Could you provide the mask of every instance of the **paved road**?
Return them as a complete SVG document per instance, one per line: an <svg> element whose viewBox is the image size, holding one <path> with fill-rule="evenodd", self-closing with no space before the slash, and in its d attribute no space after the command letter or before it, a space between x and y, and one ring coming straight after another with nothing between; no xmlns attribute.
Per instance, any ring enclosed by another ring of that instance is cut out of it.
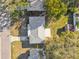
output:
<svg viewBox="0 0 79 59"><path fill-rule="evenodd" d="M6 31L1 32L1 37L0 35L1 39L1 56L2 54L1 59L12 59L10 58L11 56L11 50L9 49L11 49L9 37L9 31L8 30Z"/></svg>

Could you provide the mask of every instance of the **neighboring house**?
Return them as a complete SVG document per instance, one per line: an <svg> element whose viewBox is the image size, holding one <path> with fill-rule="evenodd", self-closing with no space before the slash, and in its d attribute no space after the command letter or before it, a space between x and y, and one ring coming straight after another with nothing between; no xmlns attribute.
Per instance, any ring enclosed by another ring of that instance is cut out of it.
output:
<svg viewBox="0 0 79 59"><path fill-rule="evenodd" d="M74 20L73 13L70 13L69 16L67 26L67 30L71 31L75 31L74 24L73 26Z"/></svg>
<svg viewBox="0 0 79 59"><path fill-rule="evenodd" d="M72 11L70 14L70 18L69 16L70 20L68 22L68 29L72 31L79 31L79 11L77 11L73 13ZM75 6L79 9L79 2L76 2Z"/></svg>
<svg viewBox="0 0 79 59"><path fill-rule="evenodd" d="M74 19L73 24L76 31L79 31L79 12L77 12L73 14L73 21Z"/></svg>
<svg viewBox="0 0 79 59"><path fill-rule="evenodd" d="M68 20L67 29L71 31L79 31L79 12L76 12L71 15L73 17L68 17L71 19Z"/></svg>
<svg viewBox="0 0 79 59"><path fill-rule="evenodd" d="M70 15L67 26L67 30L74 31L79 31L79 12L77 12L73 13L72 15Z"/></svg>

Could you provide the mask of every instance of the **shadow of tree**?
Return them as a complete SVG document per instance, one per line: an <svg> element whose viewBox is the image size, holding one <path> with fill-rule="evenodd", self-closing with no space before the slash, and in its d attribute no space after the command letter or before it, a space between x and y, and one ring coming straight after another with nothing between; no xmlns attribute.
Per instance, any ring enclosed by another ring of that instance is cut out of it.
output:
<svg viewBox="0 0 79 59"><path fill-rule="evenodd" d="M29 51L27 52L22 54L17 57L17 59L28 59L30 52Z"/></svg>
<svg viewBox="0 0 79 59"><path fill-rule="evenodd" d="M29 40L28 39L27 36L28 36L27 30L29 29L27 27L28 26L28 23L29 23L28 16L26 10L25 10L25 14L24 17L25 17L25 20L22 20L23 21L19 29L19 36L20 36L20 40L22 42L22 48L26 48L26 46L28 47L29 44L29 42L28 42ZM23 38L24 36L25 38ZM26 45L27 44L27 45Z"/></svg>
<svg viewBox="0 0 79 59"><path fill-rule="evenodd" d="M30 40L26 41L21 41L22 43L22 48L37 48L38 45L38 48L43 48L44 46L44 44L30 44L29 41Z"/></svg>

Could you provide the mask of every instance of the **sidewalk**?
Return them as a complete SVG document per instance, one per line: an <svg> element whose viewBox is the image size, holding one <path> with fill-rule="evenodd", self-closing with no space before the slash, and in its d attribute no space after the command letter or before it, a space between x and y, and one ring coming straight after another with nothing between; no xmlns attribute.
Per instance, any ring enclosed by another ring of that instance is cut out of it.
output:
<svg viewBox="0 0 79 59"><path fill-rule="evenodd" d="M1 59L1 38L0 39L0 59ZM1 32L0 35L1 36Z"/></svg>
<svg viewBox="0 0 79 59"><path fill-rule="evenodd" d="M11 59L11 49L9 36L9 31L8 30L6 31L1 32L1 36L0 34L1 40L1 47L2 45L1 50L1 56L2 54L1 59Z"/></svg>
<svg viewBox="0 0 79 59"><path fill-rule="evenodd" d="M27 41L27 39L28 41L27 36L13 36L11 35L9 36L10 40L11 43L15 41Z"/></svg>

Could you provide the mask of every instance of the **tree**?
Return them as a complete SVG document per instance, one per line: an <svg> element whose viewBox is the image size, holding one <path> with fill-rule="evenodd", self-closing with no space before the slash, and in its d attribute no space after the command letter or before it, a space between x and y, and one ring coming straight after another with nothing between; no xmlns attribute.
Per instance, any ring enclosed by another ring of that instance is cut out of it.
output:
<svg viewBox="0 0 79 59"><path fill-rule="evenodd" d="M4 3L4 7L6 7L6 10L9 11L11 18L11 19L16 20L18 20L20 18L18 17L24 14L24 10L17 10L18 7L22 8L23 7L27 6L28 5L27 1L23 0L14 0L16 1L10 0L6 0Z"/></svg>
<svg viewBox="0 0 79 59"><path fill-rule="evenodd" d="M69 13L73 12L73 13L78 10L77 3L78 5L79 0L45 0L45 6L47 13L48 17L55 17L56 19L60 17L62 15L69 15Z"/></svg>
<svg viewBox="0 0 79 59"><path fill-rule="evenodd" d="M48 17L52 17L52 16L56 18L58 18L62 15L66 14L67 10L67 6L60 0L45 0L45 6L47 13Z"/></svg>
<svg viewBox="0 0 79 59"><path fill-rule="evenodd" d="M77 5L79 1L79 0L63 0L65 1L61 0L67 5L67 12L73 12L73 13L77 11L78 11L78 6Z"/></svg>
<svg viewBox="0 0 79 59"><path fill-rule="evenodd" d="M78 36L79 32L65 32L63 33L62 34L59 38L55 38L55 39L48 41L50 42L46 41L49 43L46 43L46 47L45 50L46 48L46 53L47 59L79 59L79 34Z"/></svg>

